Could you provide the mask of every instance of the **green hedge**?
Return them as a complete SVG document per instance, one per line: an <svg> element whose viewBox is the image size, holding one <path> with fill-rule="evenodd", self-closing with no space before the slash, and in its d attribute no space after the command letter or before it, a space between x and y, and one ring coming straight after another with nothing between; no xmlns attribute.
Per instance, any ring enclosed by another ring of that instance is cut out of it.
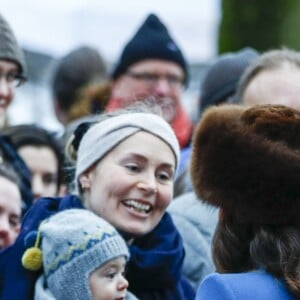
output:
<svg viewBox="0 0 300 300"><path fill-rule="evenodd" d="M237 50L246 46L250 46L260 51L263 51L284 46L296 49L300 49L300 1L294 0L222 0L222 17L220 25L219 34L218 47L219 53Z"/></svg>

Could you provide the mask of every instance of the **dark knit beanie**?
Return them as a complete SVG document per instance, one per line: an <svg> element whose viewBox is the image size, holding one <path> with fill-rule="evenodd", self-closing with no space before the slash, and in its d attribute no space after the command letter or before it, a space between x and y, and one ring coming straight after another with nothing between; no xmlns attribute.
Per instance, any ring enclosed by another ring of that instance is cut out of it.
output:
<svg viewBox="0 0 300 300"><path fill-rule="evenodd" d="M22 74L26 73L26 66L25 61L24 54L20 46L17 41L15 36L10 26L6 20L5 20L1 14L0 15L0 60L8 60L14 62L18 65L20 73Z"/></svg>
<svg viewBox="0 0 300 300"><path fill-rule="evenodd" d="M131 65L140 61L148 59L159 59L173 62L179 65L183 69L185 76L185 83L187 83L188 76L187 65L183 54L165 26L155 14L150 14L130 41L126 45L116 66L112 74L112 78L115 79L124 74Z"/></svg>
<svg viewBox="0 0 300 300"><path fill-rule="evenodd" d="M211 105L219 104L223 102L232 103L237 103L239 100L232 96L234 95L240 78L246 68L259 54L257 51L248 47L236 52L226 53L219 56L208 69L208 70L202 82L200 92L201 92L200 103L200 112L202 113L204 109Z"/></svg>
<svg viewBox="0 0 300 300"><path fill-rule="evenodd" d="M219 106L214 106L207 109L196 127L193 142L191 161L191 176L196 194L205 202L223 209L225 216L232 217L240 223L285 225L292 224L300 224L300 138L300 111L295 109L279 105L259 105L248 108L244 106L227 104Z"/></svg>

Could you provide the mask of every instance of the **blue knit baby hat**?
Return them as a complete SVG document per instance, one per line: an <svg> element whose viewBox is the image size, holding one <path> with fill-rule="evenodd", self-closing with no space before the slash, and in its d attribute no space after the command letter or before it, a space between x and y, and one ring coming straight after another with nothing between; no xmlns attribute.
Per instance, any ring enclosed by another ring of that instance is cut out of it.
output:
<svg viewBox="0 0 300 300"><path fill-rule="evenodd" d="M90 274L95 270L110 260L123 256L128 260L129 254L127 245L116 229L104 220L90 211L83 209L69 209L56 214L41 224L40 228L41 238L41 246L43 258L44 274L49 288L55 299L92 299L88 279Z"/></svg>

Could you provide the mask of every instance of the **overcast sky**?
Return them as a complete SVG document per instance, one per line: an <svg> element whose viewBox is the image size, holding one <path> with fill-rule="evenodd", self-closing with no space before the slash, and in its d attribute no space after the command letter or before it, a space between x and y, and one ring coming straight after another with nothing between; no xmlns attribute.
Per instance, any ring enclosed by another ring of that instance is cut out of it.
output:
<svg viewBox="0 0 300 300"><path fill-rule="evenodd" d="M220 18L220 0L122 0L0 0L1 12L11 25L22 45L30 49L44 52L54 56L63 55L81 43L86 43L97 47L106 59L112 62L117 58L123 46L144 20L148 13L153 12L157 14L168 27L174 37L183 49L190 62L196 62L206 60L215 55L218 29Z"/></svg>

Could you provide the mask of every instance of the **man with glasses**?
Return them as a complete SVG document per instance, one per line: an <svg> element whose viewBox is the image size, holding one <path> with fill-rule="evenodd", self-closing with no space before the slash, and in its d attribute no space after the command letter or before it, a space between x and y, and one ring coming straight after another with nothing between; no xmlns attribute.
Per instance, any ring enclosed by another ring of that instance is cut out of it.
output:
<svg viewBox="0 0 300 300"><path fill-rule="evenodd" d="M175 178L174 191L174 196L184 193L187 187L187 168L185 168L189 160L190 152L190 140L192 133L192 123L184 109L181 102L182 93L188 82L188 69L187 64L182 52L170 34L167 28L159 19L156 15L150 14L134 35L125 46L112 74L112 87L111 98L106 109L110 111L127 106L136 101L154 98L161 105L164 117L173 128L181 147L181 158L179 164L179 169ZM183 272L187 275L184 267Z"/></svg>
<svg viewBox="0 0 300 300"><path fill-rule="evenodd" d="M116 65L112 75L112 94L106 110L110 111L127 106L135 101L144 100L150 97L160 104L165 118L172 126L178 139L182 149L188 146L191 137L192 129L192 124L181 103L182 92L187 84L188 78L187 64L183 54L165 26L156 15L150 14L123 50L120 58Z"/></svg>
<svg viewBox="0 0 300 300"><path fill-rule="evenodd" d="M9 106L13 100L15 92L15 88L20 85L26 80L24 76L25 70L26 69L23 51L19 45L13 32L10 26L0 13L0 128L5 126L7 122L7 110Z"/></svg>

